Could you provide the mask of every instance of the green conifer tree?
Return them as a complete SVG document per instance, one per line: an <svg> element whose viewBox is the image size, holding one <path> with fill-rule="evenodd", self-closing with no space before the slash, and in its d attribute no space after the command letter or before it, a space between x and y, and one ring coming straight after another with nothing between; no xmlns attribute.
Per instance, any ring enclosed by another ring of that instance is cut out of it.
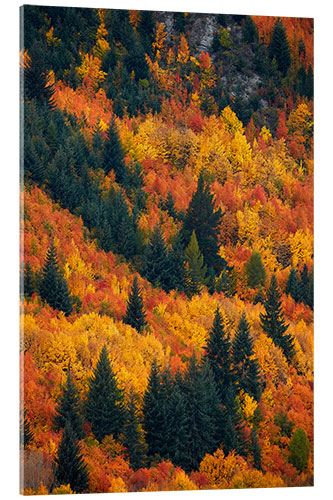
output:
<svg viewBox="0 0 333 500"><path fill-rule="evenodd" d="M185 264L185 254L181 231L176 234L176 235L172 245L168 252L169 270L170 268L169 277L169 289L175 289L181 292L185 290L185 279L186 275Z"/></svg>
<svg viewBox="0 0 333 500"><path fill-rule="evenodd" d="M310 443L307 436L305 432L302 428L297 428L294 432L291 438L289 446L289 460L292 465L300 472L304 472L306 470L309 456L310 448Z"/></svg>
<svg viewBox="0 0 333 500"><path fill-rule="evenodd" d="M82 493L88 490L89 482L89 476L86 464L84 461L77 438L69 422L67 422L65 426L55 462L55 479L56 485L65 485L69 484L74 493Z"/></svg>
<svg viewBox="0 0 333 500"><path fill-rule="evenodd" d="M263 329L271 338L275 344L282 349L288 361L290 362L295 353L293 339L291 335L286 333L289 325L285 324L280 296L275 275L272 275L269 289L267 290L266 299L264 303L265 313L260 313L260 324Z"/></svg>
<svg viewBox="0 0 333 500"><path fill-rule="evenodd" d="M72 300L68 288L66 280L63 278L62 273L57 260L57 252L56 248L52 242L47 252L44 265L42 271L42 276L39 288L41 298L47 302L53 309L62 310L67 317L72 311Z"/></svg>
<svg viewBox="0 0 333 500"><path fill-rule="evenodd" d="M193 230L190 241L185 251L185 289L186 293L190 298L194 295L200 293L203 285L207 284L206 272L207 274L207 267L204 263L204 259L199 247L195 231Z"/></svg>
<svg viewBox="0 0 333 500"><path fill-rule="evenodd" d="M123 390L119 389L118 381L112 369L108 356L109 355L105 344L101 351L99 359L92 375L88 383L88 391L85 403L85 411L87 420L90 424L93 432L97 440L101 442L105 436L112 434L116 439L123 430L125 421L125 414L124 395Z"/></svg>
<svg viewBox="0 0 333 500"><path fill-rule="evenodd" d="M121 144L117 127L114 117L110 120L104 144L104 150L102 167L107 175L113 169L115 173L117 182L122 183L124 174L124 154L123 149Z"/></svg>
<svg viewBox="0 0 333 500"><path fill-rule="evenodd" d="M85 435L83 426L84 424L80 397L77 389L74 383L71 370L68 369L66 381L63 387L56 406L56 413L53 419L54 430L58 431L64 428L68 421L71 425L72 429L78 440L83 439L84 435Z"/></svg>
<svg viewBox="0 0 333 500"><path fill-rule="evenodd" d="M246 15L244 19L243 26L243 36L245 41L249 43L257 43L258 41L258 31L255 23L250 15Z"/></svg>
<svg viewBox="0 0 333 500"><path fill-rule="evenodd" d="M182 467L185 467L188 462L188 444L187 437L189 434L189 430L190 420L185 396L181 389L181 384L175 382L172 388L171 394L168 403L168 425L169 429L168 450L168 456L174 465Z"/></svg>
<svg viewBox="0 0 333 500"><path fill-rule="evenodd" d="M274 28L271 41L269 47L269 54L271 59L275 59L277 63L278 68L281 72L283 76L286 76L288 70L291 63L290 48L289 43L287 37L285 28L280 18L276 22Z"/></svg>
<svg viewBox="0 0 333 500"><path fill-rule="evenodd" d="M252 427L251 434L251 448L253 459L253 463L254 467L258 470L262 470L262 456L258 438L256 430Z"/></svg>
<svg viewBox="0 0 333 500"><path fill-rule="evenodd" d="M266 274L259 251L252 251L251 255L249 259L245 265L245 271L246 273L248 286L252 288L256 288L259 286L264 286L266 277Z"/></svg>
<svg viewBox="0 0 333 500"><path fill-rule="evenodd" d="M25 68L23 81L24 85L24 93L27 100L31 101L32 99L36 99L40 104L44 104L53 110L55 106L54 99L55 87L49 82L45 59L45 51L40 41L36 41L29 50L30 60L29 64Z"/></svg>
<svg viewBox="0 0 333 500"><path fill-rule="evenodd" d="M129 400L127 406L127 413L126 422L124 428L124 445L127 450L127 454L129 458L130 466L135 470L136 470L145 466L147 461L147 445L144 438L144 434L141 426L138 408L138 396L132 391L129 396Z"/></svg>
<svg viewBox="0 0 333 500"><path fill-rule="evenodd" d="M258 361L253 356L253 341L251 336L249 324L246 319L245 313L243 312L232 343L232 353L233 369L236 386L239 391L243 390L256 399L259 400L261 394L261 390L259 378L259 368Z"/></svg>
<svg viewBox="0 0 333 500"><path fill-rule="evenodd" d="M35 182L42 184L45 179L44 168L36 147L35 143L32 137L27 137L24 143L24 154L23 161L24 169L23 171L25 180L30 179Z"/></svg>
<svg viewBox="0 0 333 500"><path fill-rule="evenodd" d="M28 418L26 409L23 409L25 410L20 412L20 445L24 447L24 448L28 446L32 441L34 437L34 435L31 429L29 420Z"/></svg>
<svg viewBox="0 0 333 500"><path fill-rule="evenodd" d="M248 448L248 444L241 415L239 411L240 407L234 384L230 383L225 393L223 409L223 421L224 425L223 430L223 448L225 455L234 450L237 454L246 455Z"/></svg>
<svg viewBox="0 0 333 500"><path fill-rule="evenodd" d="M221 403L224 399L226 391L232 381L231 362L231 347L229 339L226 334L223 319L218 307L216 310L212 327L209 333L208 339L206 344L205 355L209 363L213 373L219 396Z"/></svg>
<svg viewBox="0 0 333 500"><path fill-rule="evenodd" d="M159 286L167 291L170 291L170 264L168 258L167 249L160 226L157 224L145 249L143 260L143 265L142 274L155 286Z"/></svg>
<svg viewBox="0 0 333 500"><path fill-rule="evenodd" d="M36 288L35 277L30 265L29 261L28 260L24 268L24 275L23 290L24 296L29 299L36 290Z"/></svg>
<svg viewBox="0 0 333 500"><path fill-rule="evenodd" d="M285 293L290 295L294 300L295 302L299 302L300 300L300 284L298 275L297 271L293 268L291 268L288 278L286 286Z"/></svg>
<svg viewBox="0 0 333 500"><path fill-rule="evenodd" d="M145 326L147 324L145 311L144 308L141 289L139 288L137 275L135 275L132 288L128 299L126 313L123 319L124 322L129 325L136 329L140 332Z"/></svg>
<svg viewBox="0 0 333 500"><path fill-rule="evenodd" d="M218 254L219 250L219 228L223 215L220 208L215 211L214 197L211 193L209 184L205 182L202 172L198 180L197 190L193 195L188 207L183 224L182 231L185 247L189 244L193 231L195 231L199 247L203 255L205 264L207 268L212 267L217 275L220 273L223 267L223 262L221 258Z"/></svg>

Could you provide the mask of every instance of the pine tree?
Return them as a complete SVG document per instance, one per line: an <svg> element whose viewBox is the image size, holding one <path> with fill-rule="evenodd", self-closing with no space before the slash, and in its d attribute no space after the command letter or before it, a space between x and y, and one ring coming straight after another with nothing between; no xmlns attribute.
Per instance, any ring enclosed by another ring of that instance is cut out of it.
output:
<svg viewBox="0 0 333 500"><path fill-rule="evenodd" d="M238 454L245 455L248 449L248 443L245 434L244 425L239 410L239 404L234 386L231 382L225 393L223 409L223 420L224 424L223 433L223 450L226 455L233 450Z"/></svg>
<svg viewBox="0 0 333 500"><path fill-rule="evenodd" d="M282 349L288 361L290 361L295 354L293 337L286 333L289 325L285 324L280 296L275 275L272 275L270 286L267 292L266 299L264 303L265 313L260 313L260 324L263 329L271 338L275 344Z"/></svg>
<svg viewBox="0 0 333 500"><path fill-rule="evenodd" d="M155 286L159 286L167 291L170 291L170 271L167 250L160 226L156 225L144 253L142 274Z"/></svg>
<svg viewBox="0 0 333 500"><path fill-rule="evenodd" d="M261 390L259 378L259 368L258 361L253 356L253 341L250 332L250 328L245 316L245 313L243 312L232 343L232 353L233 369L236 385L239 391L243 390L258 401L261 394Z"/></svg>
<svg viewBox="0 0 333 500"><path fill-rule="evenodd" d="M41 298L47 302L53 309L62 310L67 317L72 311L72 300L68 288L66 280L63 278L61 270L59 267L56 248L52 242L47 252L44 265L42 271L42 277L39 288Z"/></svg>
<svg viewBox="0 0 333 500"><path fill-rule="evenodd" d="M45 59L45 51L42 45L39 41L36 41L31 48L29 52L30 58L30 62L26 67L24 73L24 93L27 100L36 99L39 103L47 105L50 109L54 109L55 105L54 100L55 87L49 82Z"/></svg>
<svg viewBox="0 0 333 500"><path fill-rule="evenodd" d="M34 274L31 268L29 261L28 260L24 268L24 275L23 290L24 296L29 299L36 290L36 286Z"/></svg>
<svg viewBox="0 0 333 500"><path fill-rule="evenodd" d="M299 302L300 298L300 286L299 279L297 271L293 268L291 268L288 278L286 286L285 293L290 295L294 300L295 302Z"/></svg>
<svg viewBox="0 0 333 500"><path fill-rule="evenodd" d="M280 18L276 22L274 28L271 41L269 47L269 54L271 59L275 59L277 63L278 68L281 72L283 76L286 76L291 62L290 49L289 43L287 37L285 28Z"/></svg>
<svg viewBox="0 0 333 500"><path fill-rule="evenodd" d="M189 429L190 421L188 408L185 397L181 389L181 385L176 382L173 386L171 394L168 403L168 425L170 429L168 443L168 454L170 459L175 466L185 467L188 462L188 446L187 437L189 433Z"/></svg>
<svg viewBox="0 0 333 500"><path fill-rule="evenodd" d="M224 400L225 392L232 380L231 365L231 347L229 339L226 334L223 319L218 307L216 310L212 327L210 331L206 345L206 349L205 356L209 363L213 373L219 396L221 402Z"/></svg>
<svg viewBox="0 0 333 500"><path fill-rule="evenodd" d="M158 367L155 359L154 359L143 400L143 426L150 456L160 455L161 450L164 446L165 438L166 421L165 416L165 408L162 396L160 371Z"/></svg>
<svg viewBox="0 0 333 500"><path fill-rule="evenodd" d="M259 286L264 286L266 277L266 274L259 251L252 251L251 255L249 259L245 265L245 271L246 273L248 286L252 288L256 288Z"/></svg>
<svg viewBox="0 0 333 500"><path fill-rule="evenodd" d="M258 31L255 23L250 15L246 15L244 19L243 28L243 36L245 41L249 43L257 43L258 41Z"/></svg>
<svg viewBox="0 0 333 500"><path fill-rule="evenodd" d="M56 467L55 474L55 481L57 485L65 485L69 484L73 492L78 493L82 493L88 489L89 481L89 477L86 465L82 456L80 447L76 435L68 421L65 426L55 462Z"/></svg>
<svg viewBox="0 0 333 500"><path fill-rule="evenodd" d="M143 300L141 294L142 292L138 285L138 280L137 275L135 275L132 288L128 299L126 313L123 319L124 322L129 325L136 329L140 332L145 326L147 324L145 311L144 310Z"/></svg>
<svg viewBox="0 0 333 500"><path fill-rule="evenodd" d="M207 267L204 263L204 259L199 247L195 231L193 231L191 237L190 241L185 251L185 289L186 293L190 298L194 295L200 293L203 285L207 284L206 272L207 274Z"/></svg>
<svg viewBox="0 0 333 500"><path fill-rule="evenodd" d="M198 180L197 190L193 195L185 215L182 231L185 246L189 244L193 231L195 231L199 247L203 255L205 264L207 268L212 267L217 275L220 273L223 267L223 262L221 258L218 254L219 250L219 243L218 239L220 222L223 216L221 209L215 210L214 197L211 193L209 185L204 179L202 172Z"/></svg>
<svg viewBox="0 0 333 500"><path fill-rule="evenodd" d="M88 391L85 403L86 420L90 423L92 430L97 440L101 442L105 436L112 434L116 439L124 429L125 417L124 392L119 388L117 379L112 369L108 356L109 355L105 344L101 351L99 359L93 373L88 383Z"/></svg>
<svg viewBox="0 0 333 500"><path fill-rule="evenodd" d="M178 232L170 249L168 252L169 272L169 289L175 289L181 292L185 290L185 279L186 275L185 264L185 252L181 232Z"/></svg>
<svg viewBox="0 0 333 500"><path fill-rule="evenodd" d="M62 388L62 392L57 402L56 413L53 419L53 424L56 431L64 428L67 422L69 422L72 428L73 432L76 436L78 440L82 439L85 435L83 426L84 422L79 394L73 380L71 370L68 370L66 381Z"/></svg>
<svg viewBox="0 0 333 500"><path fill-rule="evenodd" d="M34 435L31 429L29 420L27 416L27 412L25 408L24 411L20 411L20 445L24 447L24 448L30 444L34 437Z"/></svg>
<svg viewBox="0 0 333 500"><path fill-rule="evenodd" d="M117 182L122 183L123 179L124 171L124 154L123 149L121 144L117 127L114 117L109 121L109 126L106 134L106 138L104 143L104 147L103 162L102 166L107 176L111 170L114 170Z"/></svg>
<svg viewBox="0 0 333 500"><path fill-rule="evenodd" d="M302 428L297 428L294 432L291 438L289 446L289 460L292 465L300 472L304 472L306 470L309 456L310 449L310 445L309 441L305 432Z"/></svg>
<svg viewBox="0 0 333 500"><path fill-rule="evenodd" d="M299 291L299 295L300 301L301 301L306 305L313 307L313 277L308 273L308 269L306 263L300 273Z"/></svg>
<svg viewBox="0 0 333 500"><path fill-rule="evenodd" d="M256 430L252 427L251 434L251 450L253 458L253 463L254 467L258 470L262 470L262 459L261 450Z"/></svg>
<svg viewBox="0 0 333 500"><path fill-rule="evenodd" d="M147 459L147 445L145 441L143 431L140 422L139 414L137 406L138 406L138 396L132 391L130 394L127 409L127 413L126 422L124 428L124 445L127 450L127 454L129 458L130 466L135 470L136 470L145 466Z"/></svg>
<svg viewBox="0 0 333 500"><path fill-rule="evenodd" d="M23 159L24 165L24 169L23 171L25 179L30 179L35 182L42 184L45 179L44 170L42 162L39 155L34 141L31 137L27 137L24 143L24 155Z"/></svg>

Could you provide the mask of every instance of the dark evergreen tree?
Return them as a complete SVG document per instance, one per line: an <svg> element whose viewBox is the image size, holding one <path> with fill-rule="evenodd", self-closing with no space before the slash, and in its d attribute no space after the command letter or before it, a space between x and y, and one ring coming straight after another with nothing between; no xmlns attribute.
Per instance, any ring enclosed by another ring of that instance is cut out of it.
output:
<svg viewBox="0 0 333 500"><path fill-rule="evenodd" d="M190 418L185 396L181 389L181 385L176 382L173 387L168 403L168 425L169 429L168 450L168 456L174 465L182 467L188 463L188 444L187 437L189 433Z"/></svg>
<svg viewBox="0 0 333 500"><path fill-rule="evenodd" d="M24 295L26 298L30 298L36 290L36 288L35 277L30 265L29 261L28 260L24 268L24 272L23 291Z"/></svg>
<svg viewBox="0 0 333 500"><path fill-rule="evenodd" d="M152 457L156 455L161 455L161 449L164 447L165 439L166 419L164 402L162 396L160 371L158 367L155 359L154 359L143 400L143 426L145 433L149 454Z"/></svg>
<svg viewBox="0 0 333 500"><path fill-rule="evenodd" d="M174 198L171 192L169 190L166 198L161 204L161 208L167 211L169 215L175 219L176 221L178 218L178 213L176 209L175 210Z"/></svg>
<svg viewBox="0 0 333 500"><path fill-rule="evenodd" d="M132 288L129 297L127 305L126 313L123 319L123 321L139 331L140 332L145 326L147 324L143 301L141 293L143 293L139 287L138 282L137 275L135 275Z"/></svg>
<svg viewBox="0 0 333 500"><path fill-rule="evenodd" d="M213 453L217 448L220 441L219 437L220 418L218 394L213 375L207 362L201 368L194 354L190 360L186 371L184 375L183 386L183 390L186 400L188 411L189 422L187 434L185 438L187 443L187 454L186 461L182 465L185 471L190 471L198 468L201 461L206 453Z"/></svg>
<svg viewBox="0 0 333 500"><path fill-rule="evenodd" d="M25 408L24 411L20 411L20 445L24 447L24 448L28 446L30 444L34 437L34 435L31 429L29 420L27 416L27 412Z"/></svg>
<svg viewBox="0 0 333 500"><path fill-rule="evenodd" d="M260 313L260 324L263 329L272 339L275 344L282 349L288 361L290 361L295 354L293 337L286 333L289 325L285 324L280 296L275 275L273 275L271 281L269 289L267 290L266 299L264 303L265 313Z"/></svg>
<svg viewBox="0 0 333 500"><path fill-rule="evenodd" d="M266 277L266 273L259 251L252 251L251 255L249 259L245 265L245 271L246 273L248 286L252 288L256 288L259 286L264 286Z"/></svg>
<svg viewBox="0 0 333 500"><path fill-rule="evenodd" d="M253 463L254 467L258 470L262 470L262 456L258 438L256 430L252 427L251 434L251 450L253 458Z"/></svg>
<svg viewBox="0 0 333 500"><path fill-rule="evenodd" d="M175 29L180 33L184 33L185 31L185 27L186 21L185 14L182 12L175 12L173 15L174 25Z"/></svg>
<svg viewBox="0 0 333 500"><path fill-rule="evenodd" d="M117 127L114 116L110 121L105 140L104 144L104 148L103 161L102 166L107 176L111 170L114 170L117 182L122 183L124 174L124 154L123 149L121 144Z"/></svg>
<svg viewBox="0 0 333 500"><path fill-rule="evenodd" d="M204 259L199 247L195 231L193 231L191 237L190 241L186 249L184 254L185 258L185 289L186 293L190 299L194 295L200 293L203 285L207 284L207 267L204 263Z"/></svg>
<svg viewBox="0 0 333 500"><path fill-rule="evenodd" d="M185 216L182 231L185 246L189 244L193 231L195 231L198 244L204 258L204 262L207 266L207 268L212 267L217 275L223 269L223 262L221 258L218 254L219 248L218 236L219 232L219 226L223 215L220 208L215 211L214 198L210 191L209 184L205 182L202 172L198 180L197 190L193 195Z"/></svg>
<svg viewBox="0 0 333 500"><path fill-rule="evenodd" d="M312 274L309 274L308 269L306 263L300 273L299 292L299 298L304 304L309 306L313 309L313 278Z"/></svg>
<svg viewBox="0 0 333 500"><path fill-rule="evenodd" d="M155 286L159 286L167 291L170 291L170 264L168 258L167 249L160 226L157 224L145 249L143 260L143 265L142 274Z"/></svg>
<svg viewBox="0 0 333 500"><path fill-rule="evenodd" d="M27 137L24 143L23 172L25 180L29 179L40 184L44 183L45 177L44 170L42 162L39 155L34 141L31 137Z"/></svg>
<svg viewBox="0 0 333 500"><path fill-rule="evenodd" d="M243 36L245 41L249 43L257 43L258 41L258 31L255 23L250 15L246 15L244 19L243 26Z"/></svg>
<svg viewBox="0 0 333 500"><path fill-rule="evenodd" d="M153 11L141 11L140 21L139 23L138 30L140 34L141 41L145 51L150 55L152 51L152 43L154 35L154 30Z"/></svg>
<svg viewBox="0 0 333 500"><path fill-rule="evenodd" d="M182 235L180 231L176 235L172 245L168 252L169 270L170 268L169 277L169 289L175 289L181 292L185 290L185 279L186 275L185 266L185 258L184 245L182 239Z"/></svg>
<svg viewBox="0 0 333 500"><path fill-rule="evenodd" d="M145 466L147 461L147 445L145 441L138 410L138 396L133 392L131 392L127 406L127 413L126 422L124 428L124 445L127 449L127 453L131 467L136 470Z"/></svg>
<svg viewBox="0 0 333 500"><path fill-rule="evenodd" d="M42 271L42 276L39 288L41 298L47 302L52 308L63 311L67 317L72 311L72 299L69 292L66 280L62 277L62 272L59 266L57 258L57 250L52 242L47 252L44 265Z"/></svg>
<svg viewBox="0 0 333 500"><path fill-rule="evenodd" d="M294 300L295 302L299 302L300 298L300 286L299 279L297 271L293 268L291 268L288 278L286 286L285 293L290 295Z"/></svg>
<svg viewBox="0 0 333 500"><path fill-rule="evenodd" d="M248 448L248 443L245 436L244 425L239 409L240 409L239 401L238 401L234 385L231 382L225 393L223 409L223 421L224 425L223 432L223 450L226 455L233 450L238 454L242 455L246 455Z"/></svg>
<svg viewBox="0 0 333 500"><path fill-rule="evenodd" d="M235 379L235 383L238 390L243 390L258 401L261 394L261 390L259 378L259 368L258 361L253 356L253 342L250 331L250 328L245 316L245 312L242 315L232 343L232 351L233 371Z"/></svg>
<svg viewBox="0 0 333 500"><path fill-rule="evenodd" d="M30 100L35 99L40 103L46 105L51 109L55 108L54 97L55 90L53 85L49 83L45 57L45 49L39 41L36 41L30 49L29 54L31 58L24 71L24 92L26 99Z"/></svg>
<svg viewBox="0 0 333 500"><path fill-rule="evenodd" d="M283 76L286 76L291 62L290 50L289 43L287 37L285 28L281 19L279 18L276 22L274 28L271 41L269 47L269 54L271 59L275 59L277 63L278 68L281 72Z"/></svg>
<svg viewBox="0 0 333 500"><path fill-rule="evenodd" d="M208 337L205 350L205 355L210 365L214 378L218 392L220 402L224 402L225 393L229 385L232 381L231 362L231 347L229 339L225 331L223 319L218 307L215 313L213 324Z"/></svg>
<svg viewBox="0 0 333 500"><path fill-rule="evenodd" d="M64 428L68 421L71 425L72 429L78 440L83 439L84 435L85 435L83 426L84 424L80 397L77 389L74 383L71 370L68 370L66 381L62 388L62 392L59 397L56 408L56 413L53 419L53 424L56 431Z"/></svg>
<svg viewBox="0 0 333 500"><path fill-rule="evenodd" d="M99 359L88 384L88 391L85 403L85 411L87 420L90 424L93 432L97 440L101 442L105 436L112 434L116 439L123 430L125 422L125 416L124 395L123 390L119 389L118 381L112 369L108 356L109 355L105 344L101 351Z"/></svg>
<svg viewBox="0 0 333 500"><path fill-rule="evenodd" d="M78 442L77 437L68 421L65 426L55 462L55 479L56 485L65 485L69 484L74 493L82 493L88 490L89 481L89 477L86 464L83 459L80 446Z"/></svg>

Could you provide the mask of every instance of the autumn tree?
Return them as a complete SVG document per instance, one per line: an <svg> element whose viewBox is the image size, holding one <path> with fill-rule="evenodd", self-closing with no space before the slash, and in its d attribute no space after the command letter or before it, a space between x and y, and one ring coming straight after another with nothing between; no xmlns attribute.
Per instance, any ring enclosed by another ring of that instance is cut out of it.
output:
<svg viewBox="0 0 333 500"><path fill-rule="evenodd" d="M64 428L67 422L69 422L73 432L76 436L78 440L82 439L85 435L83 426L84 422L82 411L80 396L73 380L73 376L71 370L68 370L65 384L62 388L62 392L57 400L56 413L53 419L54 428L57 431Z"/></svg>
<svg viewBox="0 0 333 500"><path fill-rule="evenodd" d="M119 387L117 379L113 371L108 356L108 352L105 344L102 349L96 366L93 373L88 382L88 392L86 397L85 406L86 417L97 440L101 442L106 435L112 434L116 439L124 429L125 417L124 393Z"/></svg>
<svg viewBox="0 0 333 500"><path fill-rule="evenodd" d="M295 353L294 345L294 341L291 335L286 332L289 325L285 324L280 296L275 275L273 273L271 280L270 285L267 291L266 298L264 302L265 313L260 313L260 324L263 329L271 338L275 344L282 349L288 361L290 362Z"/></svg>
<svg viewBox="0 0 333 500"><path fill-rule="evenodd" d="M42 272L41 282L39 287L40 297L44 300L53 308L64 312L67 317L72 311L72 299L69 292L67 283L58 264L57 253L56 248L52 242L49 248L48 248Z"/></svg>
<svg viewBox="0 0 333 500"><path fill-rule="evenodd" d="M77 437L69 422L67 422L63 431L62 437L55 460L55 479L56 485L65 485L69 484L73 492L80 493L87 491L89 484L89 477L86 464L83 458Z"/></svg>
<svg viewBox="0 0 333 500"><path fill-rule="evenodd" d="M206 272L207 274L207 267L204 263L204 259L199 247L195 231L193 231L191 237L190 241L185 251L185 286L186 294L191 298L194 294L199 294L201 290L203 285L207 284Z"/></svg>
<svg viewBox="0 0 333 500"><path fill-rule="evenodd" d="M245 271L246 273L248 286L252 288L256 288L259 286L264 286L266 277L266 273L261 257L260 253L257 251L252 251L251 255L249 259L245 265Z"/></svg>
<svg viewBox="0 0 333 500"><path fill-rule="evenodd" d="M135 275L133 281L133 285L128 299L126 313L123 319L123 321L139 331L143 329L147 323L146 316L143 303L142 294L142 290L139 288L137 275Z"/></svg>
<svg viewBox="0 0 333 500"><path fill-rule="evenodd" d="M245 312L243 312L232 343L232 353L233 369L236 385L239 391L243 390L258 401L261 394L261 390L259 378L259 365L257 360L253 357L254 353L253 348L253 340L251 336L249 324L246 319Z"/></svg>
<svg viewBox="0 0 333 500"><path fill-rule="evenodd" d="M204 258L204 263L208 268L212 267L217 274L222 270L223 264L222 258L218 255L219 247L218 235L219 233L219 227L223 215L220 208L215 210L214 196L210 191L210 186L204 179L202 172L199 177L196 191L193 195L186 212L182 230L185 245L189 244L193 231L195 231L198 244Z"/></svg>
<svg viewBox="0 0 333 500"><path fill-rule="evenodd" d="M127 405L126 422L124 428L124 441L123 443L127 450L127 453L131 467L136 470L145 466L147 458L147 446L145 441L142 427L140 421L138 406L138 396L132 391L129 396L129 400Z"/></svg>

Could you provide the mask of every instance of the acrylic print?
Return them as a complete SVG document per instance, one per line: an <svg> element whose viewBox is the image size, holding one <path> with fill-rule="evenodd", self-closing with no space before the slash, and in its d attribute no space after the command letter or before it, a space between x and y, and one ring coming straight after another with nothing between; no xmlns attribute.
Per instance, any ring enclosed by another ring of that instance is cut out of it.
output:
<svg viewBox="0 0 333 500"><path fill-rule="evenodd" d="M21 437L21 492L27 495L311 486L313 482L313 19L194 13L24 6L21 11L22 209L22 238Z"/></svg>

